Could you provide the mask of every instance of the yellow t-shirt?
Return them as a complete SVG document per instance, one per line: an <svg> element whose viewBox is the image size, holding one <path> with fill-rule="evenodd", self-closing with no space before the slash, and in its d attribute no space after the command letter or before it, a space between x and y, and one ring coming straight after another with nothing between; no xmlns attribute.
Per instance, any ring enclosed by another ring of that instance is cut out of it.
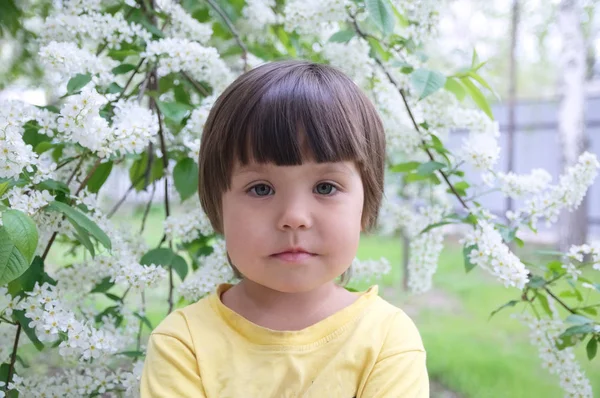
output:
<svg viewBox="0 0 600 398"><path fill-rule="evenodd" d="M429 384L426 366L426 354L419 334L413 322L404 312L378 296L378 286L373 286L364 292L356 293L359 297L354 303L319 322L299 331L276 331L256 325L225 306L220 300L221 294L233 285L221 284L214 293L187 307L174 311L161 322L150 336L141 382L141 398L189 397L198 398L264 398L313 397L326 398L429 397Z"/></svg>

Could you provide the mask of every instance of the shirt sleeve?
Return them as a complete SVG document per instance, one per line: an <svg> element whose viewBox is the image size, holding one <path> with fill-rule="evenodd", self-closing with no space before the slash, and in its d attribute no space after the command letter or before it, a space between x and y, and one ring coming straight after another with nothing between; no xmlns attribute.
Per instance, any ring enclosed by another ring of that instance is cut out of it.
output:
<svg viewBox="0 0 600 398"><path fill-rule="evenodd" d="M152 398L182 397L206 398L193 348L177 338L166 334L153 333L148 341L147 352L142 374L140 389L141 398Z"/></svg>
<svg viewBox="0 0 600 398"><path fill-rule="evenodd" d="M376 362L369 374L362 390L359 394L358 398L392 398L396 397L411 398L429 398L429 380L426 365L426 353L416 326L408 316L401 312L396 316Z"/></svg>

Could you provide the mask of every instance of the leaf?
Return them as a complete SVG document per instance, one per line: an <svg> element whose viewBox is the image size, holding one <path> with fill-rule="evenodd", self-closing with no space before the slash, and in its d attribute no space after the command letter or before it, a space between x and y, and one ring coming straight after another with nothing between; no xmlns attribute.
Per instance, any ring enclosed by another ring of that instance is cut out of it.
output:
<svg viewBox="0 0 600 398"><path fill-rule="evenodd" d="M442 74L438 72L422 68L420 68L411 73L411 83L415 89L420 100L444 87L447 78Z"/></svg>
<svg viewBox="0 0 600 398"><path fill-rule="evenodd" d="M477 265L472 263L469 256L472 251L478 249L478 245L474 245L470 246L464 246L463 249L463 255L466 272L468 272L472 270L472 269Z"/></svg>
<svg viewBox="0 0 600 398"><path fill-rule="evenodd" d="M106 277L95 286L91 291L91 293L102 293L106 292L115 285L115 283L110 281L111 277Z"/></svg>
<svg viewBox="0 0 600 398"><path fill-rule="evenodd" d="M583 325L578 325L570 327L564 332L559 336L560 338L567 337L575 335L579 335L583 334L584 335L590 333L594 333L595 329L595 328L594 324L581 324Z"/></svg>
<svg viewBox="0 0 600 398"><path fill-rule="evenodd" d="M91 76L88 72L88 74L78 74L69 80L68 84L67 85L67 92L68 94L72 94L80 90L91 81Z"/></svg>
<svg viewBox="0 0 600 398"><path fill-rule="evenodd" d="M117 353L117 355L123 355L131 358L135 358L143 356L145 354L141 351L125 351Z"/></svg>
<svg viewBox="0 0 600 398"><path fill-rule="evenodd" d="M455 222L451 221L444 221L440 222L428 225L427 227L422 230L419 234L423 234L435 228L439 228L438 227L450 224L455 224Z"/></svg>
<svg viewBox="0 0 600 398"><path fill-rule="evenodd" d="M597 352L597 346L598 341L596 337L597 336L591 336L591 337L586 346L586 351L588 359L591 360L596 356Z"/></svg>
<svg viewBox="0 0 600 398"><path fill-rule="evenodd" d="M137 192L138 192L146 188L146 180L145 175L148 164L148 152L143 152L140 158L134 161L129 171L130 180ZM163 177L164 173L163 167L160 159L153 157L153 161L151 165L151 168L147 183L149 184Z"/></svg>
<svg viewBox="0 0 600 398"><path fill-rule="evenodd" d="M103 246L110 250L111 246L110 238L98 227L96 223L91 220L83 213L79 210L63 203L62 202L54 201L47 206L47 210L61 212L70 220L73 225L78 225L99 241Z"/></svg>
<svg viewBox="0 0 600 398"><path fill-rule="evenodd" d="M88 250L93 258L95 257L95 249L90 237L89 233L86 231L80 226L76 224L72 224L76 231L76 237L79 242Z"/></svg>
<svg viewBox="0 0 600 398"><path fill-rule="evenodd" d="M589 314L593 316L597 316L598 314L598 313L595 308L589 307L587 308L581 308L582 311Z"/></svg>
<svg viewBox="0 0 600 398"><path fill-rule="evenodd" d="M535 289L540 288L546 285L546 280L542 277L537 275L533 275L530 279L527 285L528 287L533 288Z"/></svg>
<svg viewBox="0 0 600 398"><path fill-rule="evenodd" d="M460 101L462 101L465 97L467 93L465 88L464 87L460 82L460 81L453 77L448 77L444 85L444 89L445 89L455 95L456 98Z"/></svg>
<svg viewBox="0 0 600 398"><path fill-rule="evenodd" d="M330 37L328 41L331 42L341 43L345 43L347 42L355 36L356 32L353 30L343 30L337 32Z"/></svg>
<svg viewBox="0 0 600 398"><path fill-rule="evenodd" d="M571 314L564 320L567 322L573 324L581 325L586 324L593 324L594 322L593 320L583 316L575 314Z"/></svg>
<svg viewBox="0 0 600 398"><path fill-rule="evenodd" d="M109 161L110 162L101 163L96 169L90 178L87 185L88 191L94 193L98 193L99 190L108 178L112 170L113 162Z"/></svg>
<svg viewBox="0 0 600 398"><path fill-rule="evenodd" d="M384 35L388 35L392 33L394 29L395 18L392 7L388 0L365 0L365 5L370 18Z"/></svg>
<svg viewBox="0 0 600 398"><path fill-rule="evenodd" d="M399 164L392 166L390 170L393 172L409 172L417 168L421 163L419 162L413 161L411 162L407 162Z"/></svg>
<svg viewBox="0 0 600 398"><path fill-rule="evenodd" d="M21 211L11 209L4 212L2 216L3 225L11 241L21 253L24 257L27 264L30 264L34 256L38 242L38 233L36 225L30 217Z"/></svg>
<svg viewBox="0 0 600 398"><path fill-rule="evenodd" d="M12 315L13 319L21 324L22 329L34 345L38 351L42 351L44 348L44 344L40 341L35 333L34 329L28 326L31 321L29 318L25 317L25 310L15 310Z"/></svg>
<svg viewBox="0 0 600 398"><path fill-rule="evenodd" d="M30 264L12 241L8 233L4 227L0 227L0 286L1 286L14 280L20 276L26 271Z"/></svg>
<svg viewBox="0 0 600 398"><path fill-rule="evenodd" d="M156 99L156 104L165 117L171 120L177 124L181 124L182 120L186 117L192 108L190 105L185 104L178 102L164 102Z"/></svg>
<svg viewBox="0 0 600 398"><path fill-rule="evenodd" d="M196 193L198 188L198 166L195 161L190 158L184 158L177 163L173 171L173 176L175 187L179 193L182 201L184 201Z"/></svg>
<svg viewBox="0 0 600 398"><path fill-rule="evenodd" d="M423 176L427 176L433 173L434 171L439 170L445 167L446 165L442 163L434 161L429 161L429 162L421 164L417 169L417 174Z"/></svg>
<svg viewBox="0 0 600 398"><path fill-rule="evenodd" d="M25 272L21 276L9 283L8 288L9 292L13 297L20 293L31 291L33 290L36 283L42 284L46 282L54 286L58 283L50 277L44 270L44 264L42 259L40 256L36 256L31 264Z"/></svg>
<svg viewBox="0 0 600 398"><path fill-rule="evenodd" d="M137 312L134 312L134 315L139 319L151 330L153 330L152 324L151 323L147 317L141 315Z"/></svg>
<svg viewBox="0 0 600 398"><path fill-rule="evenodd" d="M486 113L491 120L495 120L490 106L485 97L477 87L470 81L468 77L462 77L460 80L475 103L480 109Z"/></svg>
<svg viewBox="0 0 600 398"><path fill-rule="evenodd" d="M488 320L492 318L495 314L506 308L510 307L514 307L515 305L519 303L519 301L517 300L511 300L498 308L491 313L489 318Z"/></svg>
<svg viewBox="0 0 600 398"><path fill-rule="evenodd" d="M112 73L116 75L123 74L135 69L136 67L136 65L125 63L124 63L112 69Z"/></svg>
<svg viewBox="0 0 600 398"><path fill-rule="evenodd" d="M549 303L547 297L543 294L538 292L538 295L537 293L536 297L540 303L540 304L546 313L547 314L551 317L553 317L553 314L549 305Z"/></svg>
<svg viewBox="0 0 600 398"><path fill-rule="evenodd" d="M485 80L477 73L473 71L468 71L467 75L491 92L495 97L499 99L500 97Z"/></svg>
<svg viewBox="0 0 600 398"><path fill-rule="evenodd" d="M155 264L156 265L160 265L166 268L172 267L177 273L183 282L188 272L188 266L185 260L170 249L168 248L158 248L149 251L144 255L140 261L140 264L145 265Z"/></svg>

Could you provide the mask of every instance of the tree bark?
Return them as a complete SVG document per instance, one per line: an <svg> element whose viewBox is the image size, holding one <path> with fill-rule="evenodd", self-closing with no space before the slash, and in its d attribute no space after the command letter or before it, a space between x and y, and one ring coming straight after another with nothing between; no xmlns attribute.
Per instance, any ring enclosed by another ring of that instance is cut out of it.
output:
<svg viewBox="0 0 600 398"><path fill-rule="evenodd" d="M579 156L586 148L584 115L585 97L586 51L582 26L582 18L583 10L580 0L562 0L559 7L558 20L559 27L562 38L562 49L560 57L561 84L560 91L561 95L558 116L559 139L562 151L562 164L563 168L573 165ZM571 212L565 211L561 214L559 225L559 246L561 250L567 250L572 244L582 244L586 242L588 229L587 210L587 202L585 198L580 207Z"/></svg>

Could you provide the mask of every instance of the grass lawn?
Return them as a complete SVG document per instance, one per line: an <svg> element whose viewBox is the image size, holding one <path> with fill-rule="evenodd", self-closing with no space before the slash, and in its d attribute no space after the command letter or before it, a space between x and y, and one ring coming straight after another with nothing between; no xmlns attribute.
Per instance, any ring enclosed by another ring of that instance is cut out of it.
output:
<svg viewBox="0 0 600 398"><path fill-rule="evenodd" d="M402 272L401 268L402 250L401 239L394 237L365 236L361 241L358 256L362 259L388 258L393 266L392 272L379 280L380 294L409 313L419 328L428 354L428 366L430 377L462 397L508 397L512 398L527 397L559 398L564 395L555 376L551 376L541 367L536 348L529 344L526 327L510 317L519 307L504 310L489 320L490 312L518 295L518 290L505 288L482 270L476 269L465 275L461 248L452 244L447 245L440 259L438 272L434 275L434 288L432 292L418 296L410 296L402 291ZM166 311L165 299L167 292L163 287L154 290L151 296L147 295L147 315L154 326L164 318ZM161 207L154 207L150 213L144 235L151 247L155 247L162 235L163 213ZM585 356L585 347L577 347L578 357L593 385L594 391L600 397L600 358L590 363ZM119 222L128 223L138 229L141 218L141 210L123 209L113 218ZM59 244L50 253L49 260L60 265L62 248ZM351 281L350 286L362 290L373 283L366 281Z"/></svg>

